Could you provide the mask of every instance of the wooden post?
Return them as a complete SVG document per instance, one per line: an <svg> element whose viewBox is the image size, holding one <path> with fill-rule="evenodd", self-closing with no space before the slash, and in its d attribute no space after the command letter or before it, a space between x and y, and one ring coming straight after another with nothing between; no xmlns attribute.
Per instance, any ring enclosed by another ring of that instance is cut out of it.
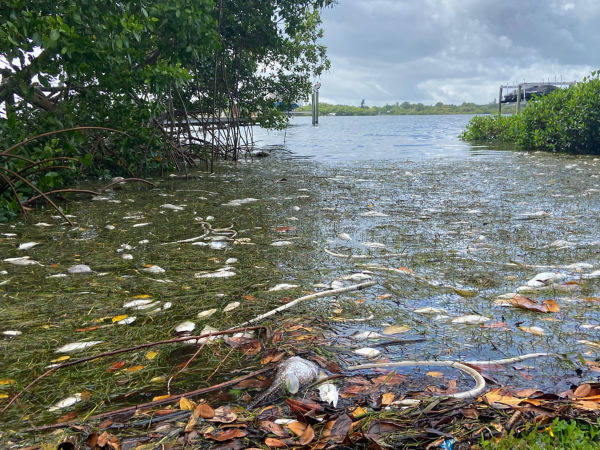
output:
<svg viewBox="0 0 600 450"><path fill-rule="evenodd" d="M315 92L315 125L318 125L319 115L319 92L318 88Z"/></svg>
<svg viewBox="0 0 600 450"><path fill-rule="evenodd" d="M498 110L498 114L501 115L502 113L502 102L503 86L500 86L499 91L499 95Z"/></svg>
<svg viewBox="0 0 600 450"><path fill-rule="evenodd" d="M319 111L318 113L319 91L320 86L321 88L321 83L319 82L313 86L312 97L312 124L314 125L318 125L318 117Z"/></svg>
<svg viewBox="0 0 600 450"><path fill-rule="evenodd" d="M520 84L518 85L517 94L517 113L520 113L521 100L522 90L522 85Z"/></svg>

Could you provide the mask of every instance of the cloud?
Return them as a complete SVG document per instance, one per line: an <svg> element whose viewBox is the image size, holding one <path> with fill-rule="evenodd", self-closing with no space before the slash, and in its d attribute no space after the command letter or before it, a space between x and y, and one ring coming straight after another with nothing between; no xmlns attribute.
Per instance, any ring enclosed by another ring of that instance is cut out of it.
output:
<svg viewBox="0 0 600 450"><path fill-rule="evenodd" d="M372 0L341 0L336 6L323 12L325 41L332 64L332 70L322 77L321 99L338 103L358 104L364 98L368 104L394 103L398 101L461 103L466 100L484 104L498 96L498 85L513 81L580 80L598 65L596 45L600 40L600 3L595 0L502 0Z"/></svg>

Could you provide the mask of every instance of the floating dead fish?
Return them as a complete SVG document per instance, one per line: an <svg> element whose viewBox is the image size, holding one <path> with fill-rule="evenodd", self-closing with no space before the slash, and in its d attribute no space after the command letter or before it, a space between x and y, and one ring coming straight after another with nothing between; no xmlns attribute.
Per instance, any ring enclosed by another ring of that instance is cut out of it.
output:
<svg viewBox="0 0 600 450"><path fill-rule="evenodd" d="M358 355L367 357L372 358L377 356L381 354L382 353L378 350L373 348L371 348L365 347L367 348L363 348L355 350L354 349L354 353L358 354Z"/></svg>
<svg viewBox="0 0 600 450"><path fill-rule="evenodd" d="M133 300L125 303L123 306L125 308L137 308L137 307L150 304L154 302L154 300L142 299L136 299L138 300Z"/></svg>
<svg viewBox="0 0 600 450"><path fill-rule="evenodd" d="M366 247L373 248L384 248L386 247L385 244L380 243L376 242L363 242L362 245Z"/></svg>
<svg viewBox="0 0 600 450"><path fill-rule="evenodd" d="M330 286L331 288L332 289L339 289L344 287L345 285L342 281L336 280L332 282Z"/></svg>
<svg viewBox="0 0 600 450"><path fill-rule="evenodd" d="M289 241L276 241L271 243L271 246L278 247L289 246L293 245L293 242Z"/></svg>
<svg viewBox="0 0 600 450"><path fill-rule="evenodd" d="M140 244L148 244L150 241L147 239L143 239L137 242Z"/></svg>
<svg viewBox="0 0 600 450"><path fill-rule="evenodd" d="M221 339L221 336L208 336L208 337L197 339L191 339L184 341L184 343L189 344L201 344L205 342L208 342L213 341L217 339ZM206 334L215 333L219 331L219 330L215 328L208 325L206 325L201 331L199 334L202 335Z"/></svg>
<svg viewBox="0 0 600 450"><path fill-rule="evenodd" d="M92 270L89 266L85 265L74 265L76 266L69 267L66 271L70 274L83 274L90 273L94 272Z"/></svg>
<svg viewBox="0 0 600 450"><path fill-rule="evenodd" d="M352 239L352 237L347 233L340 233L336 235L338 236L337 237L342 240L347 241L351 241Z"/></svg>
<svg viewBox="0 0 600 450"><path fill-rule="evenodd" d="M351 339L359 341L362 340L372 339L376 339L384 337L383 335L375 331L364 331L362 332L358 332L349 336Z"/></svg>
<svg viewBox="0 0 600 450"><path fill-rule="evenodd" d="M227 265L235 264L239 262L237 258L230 258L226 260L225 263Z"/></svg>
<svg viewBox="0 0 600 450"><path fill-rule="evenodd" d="M445 310L433 307L426 307L414 310L415 313L420 314L425 314L429 315L442 314L446 312Z"/></svg>
<svg viewBox="0 0 600 450"><path fill-rule="evenodd" d="M193 322L189 321L184 321L176 326L175 328L175 332L178 333L188 333L194 330L196 326L197 325Z"/></svg>
<svg viewBox="0 0 600 450"><path fill-rule="evenodd" d="M157 265L151 265L147 267L143 267L141 270L148 273L155 274L165 273L167 271L166 270Z"/></svg>
<svg viewBox="0 0 600 450"><path fill-rule="evenodd" d="M129 254L123 254L122 257L123 260L133 260L133 255Z"/></svg>
<svg viewBox="0 0 600 450"><path fill-rule="evenodd" d="M240 306L240 302L239 302L235 301L237 302L232 302L228 304L223 308L223 312L229 312L239 307Z"/></svg>
<svg viewBox="0 0 600 450"><path fill-rule="evenodd" d="M597 270L591 273L582 275L582 278L589 279L597 278L600 277L600 270Z"/></svg>
<svg viewBox="0 0 600 450"><path fill-rule="evenodd" d="M276 285L268 290L269 292L273 292L277 291L286 290L297 288L299 287L299 285L283 283L279 284Z"/></svg>
<svg viewBox="0 0 600 450"><path fill-rule="evenodd" d="M125 251L128 251L133 249L133 247L131 245L127 244L121 244L119 248L117 250L118 253Z"/></svg>
<svg viewBox="0 0 600 450"><path fill-rule="evenodd" d="M128 325L132 323L136 320L136 316L133 316L120 320L116 322L119 325Z"/></svg>
<svg viewBox="0 0 600 450"><path fill-rule="evenodd" d="M28 256L22 256L24 257L7 258L2 261L5 262L15 265L20 266L38 265L42 265L40 263L32 259Z"/></svg>
<svg viewBox="0 0 600 450"><path fill-rule="evenodd" d="M116 227L114 225L108 224L103 227L107 230L114 230Z"/></svg>
<svg viewBox="0 0 600 450"><path fill-rule="evenodd" d="M226 278L236 276L236 274L231 267L224 267L214 272L206 273L197 273L193 276L196 278Z"/></svg>
<svg viewBox="0 0 600 450"><path fill-rule="evenodd" d="M371 211L366 212L360 215L363 217L388 217L388 215L384 213L377 211L373 210Z"/></svg>
<svg viewBox="0 0 600 450"><path fill-rule="evenodd" d="M135 228L144 227L149 225L152 223L136 223L138 224L133 224L132 227Z"/></svg>
<svg viewBox="0 0 600 450"><path fill-rule="evenodd" d="M518 220L533 220L545 218L550 217L550 214L544 211L537 211L535 212L530 212L522 213L516 216L515 219Z"/></svg>
<svg viewBox="0 0 600 450"><path fill-rule="evenodd" d="M35 242L27 242L19 245L18 250L27 250L32 248L37 245L39 245L39 243Z"/></svg>
<svg viewBox="0 0 600 450"><path fill-rule="evenodd" d="M567 269L577 271L581 271L585 269L593 269L594 265L587 263L574 263L564 267Z"/></svg>
<svg viewBox="0 0 600 450"><path fill-rule="evenodd" d="M467 315L459 317L458 317L451 320L452 323L459 324L471 324L471 325L484 323L490 321L491 319L487 317L479 315Z"/></svg>
<svg viewBox="0 0 600 450"><path fill-rule="evenodd" d="M554 272L546 272L538 274L526 283L527 286L535 288L541 287L547 285L551 282L558 281L563 279L567 277L566 274Z"/></svg>
<svg viewBox="0 0 600 450"><path fill-rule="evenodd" d="M228 243L227 242L222 240L217 240L219 241L213 241L208 244L209 248L213 249L214 250L223 250L227 248L228 247Z"/></svg>
<svg viewBox="0 0 600 450"><path fill-rule="evenodd" d="M333 383L328 382L322 384L318 387L321 400L330 404L335 408L337 405L339 398L339 392L337 388Z"/></svg>
<svg viewBox="0 0 600 450"><path fill-rule="evenodd" d="M546 335L545 331L541 328L536 326L529 327L525 326L520 326L517 328L522 331L530 333L535 335L542 336Z"/></svg>
<svg viewBox="0 0 600 450"><path fill-rule="evenodd" d="M578 244L576 243L563 240L556 240L546 246L548 247L552 247L562 249L569 248L573 248L577 246Z"/></svg>
<svg viewBox="0 0 600 450"><path fill-rule="evenodd" d="M45 278L63 278L68 276L68 275L63 273L59 273L59 274L50 275Z"/></svg>
<svg viewBox="0 0 600 450"><path fill-rule="evenodd" d="M368 274L364 273L357 273L346 276L341 279L345 281L350 281L357 282L372 279L372 276Z"/></svg>
<svg viewBox="0 0 600 450"><path fill-rule="evenodd" d="M318 367L314 362L295 356L281 362L271 385L266 391L251 402L250 407L253 407L259 403L281 394L285 391L294 394L298 392L300 388L312 382L318 375Z"/></svg>
<svg viewBox="0 0 600 450"><path fill-rule="evenodd" d="M160 305L161 302L159 301L155 301L148 304L136 306L135 309L140 310L144 310L154 308Z"/></svg>
<svg viewBox="0 0 600 450"><path fill-rule="evenodd" d="M85 342L76 342L65 345L54 351L57 353L67 353L82 350L94 346L103 342L104 341L89 341Z"/></svg>
<svg viewBox="0 0 600 450"><path fill-rule="evenodd" d="M53 412L62 409L67 408L77 403L82 401L82 395L79 393L77 393L60 401L48 409L49 412Z"/></svg>
<svg viewBox="0 0 600 450"><path fill-rule="evenodd" d="M222 204L222 206L239 206L250 203L256 202L259 200L255 198L246 198L244 199L236 199L232 200L227 203Z"/></svg>
<svg viewBox="0 0 600 450"><path fill-rule="evenodd" d="M2 334L6 336L10 336L12 337L22 335L22 332L18 330L7 330L2 332Z"/></svg>
<svg viewBox="0 0 600 450"><path fill-rule="evenodd" d="M39 227L50 227L53 225L44 222L40 222L35 224L34 225L34 226Z"/></svg>
<svg viewBox="0 0 600 450"><path fill-rule="evenodd" d="M180 211L184 210L184 207L171 204L164 204L160 206L160 208L165 209L176 211Z"/></svg>
<svg viewBox="0 0 600 450"><path fill-rule="evenodd" d="M198 313L197 317L202 318L208 317L214 314L218 310L215 308L207 310Z"/></svg>

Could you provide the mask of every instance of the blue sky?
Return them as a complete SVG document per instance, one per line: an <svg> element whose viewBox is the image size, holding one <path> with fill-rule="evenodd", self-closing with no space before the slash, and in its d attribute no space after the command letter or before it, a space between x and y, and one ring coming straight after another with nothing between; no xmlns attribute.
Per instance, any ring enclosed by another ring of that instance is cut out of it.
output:
<svg viewBox="0 0 600 450"><path fill-rule="evenodd" d="M600 0L339 0L337 5L323 12L324 42L332 63L331 71L321 77L320 101L359 105L363 97L369 106L406 101L432 104L439 101L458 104L467 101L486 103L497 97L499 84L550 80L565 81L579 80L600 67Z"/></svg>

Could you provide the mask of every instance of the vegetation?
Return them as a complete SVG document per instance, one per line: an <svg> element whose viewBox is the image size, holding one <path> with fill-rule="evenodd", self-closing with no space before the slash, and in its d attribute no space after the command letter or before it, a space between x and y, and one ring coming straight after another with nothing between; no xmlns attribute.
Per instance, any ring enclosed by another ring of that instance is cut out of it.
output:
<svg viewBox="0 0 600 450"><path fill-rule="evenodd" d="M477 105L473 103L464 103L460 105L447 105L439 102L434 105L425 105L421 103L413 104L407 102L397 103L393 105L375 106L369 107L364 105L360 106L338 105L333 105L325 103L319 103L319 113L323 115L358 116L393 115L420 115L465 114L492 114L498 111L498 107L497 103L490 103L486 105ZM296 110L311 112L311 105L306 105Z"/></svg>
<svg viewBox="0 0 600 450"><path fill-rule="evenodd" d="M533 99L521 114L512 116L474 117L460 137L464 140L479 143L508 143L527 150L538 150L579 154L600 154L600 71L595 71L589 78L566 89L559 89L546 96Z"/></svg>
<svg viewBox="0 0 600 450"><path fill-rule="evenodd" d="M286 102L305 97L309 91L311 78L328 67L325 50L318 42L321 35L319 11L334 0L127 0L118 2L91 0L8 0L0 4L0 212L1 221L39 192L60 188L82 174L102 177L140 175L144 170L181 168L193 163L195 157L215 157L215 146L201 140L194 140L196 154L186 155L165 127L165 121L183 121L193 117L252 116L257 123L267 127L282 127L286 117L274 105L274 98ZM53 134L6 152L14 144L40 134L80 126L110 128L121 132L93 130Z"/></svg>
<svg viewBox="0 0 600 450"><path fill-rule="evenodd" d="M578 422L572 420L568 421L555 419L551 424L540 429L536 426L528 424L525 431L517 435L511 432L508 436L496 441L484 441L481 446L483 449L508 450L550 449L551 448L577 450L597 449L600 438L600 424L594 425Z"/></svg>

